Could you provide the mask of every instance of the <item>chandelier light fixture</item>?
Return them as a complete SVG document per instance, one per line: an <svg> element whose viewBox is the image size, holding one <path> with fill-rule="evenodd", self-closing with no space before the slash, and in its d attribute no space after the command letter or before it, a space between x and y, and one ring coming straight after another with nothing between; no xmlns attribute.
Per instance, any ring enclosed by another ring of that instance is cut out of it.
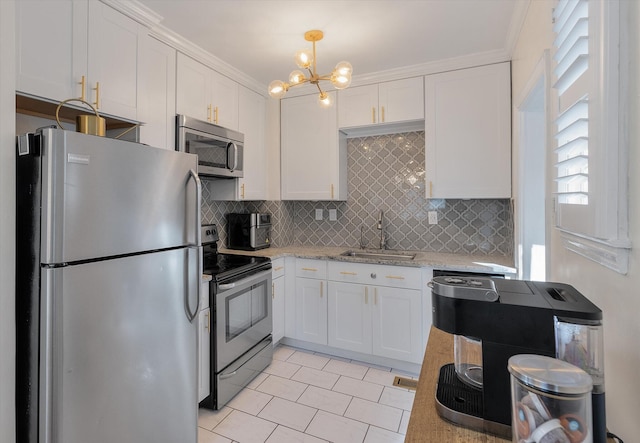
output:
<svg viewBox="0 0 640 443"><path fill-rule="evenodd" d="M308 83L315 85L318 89L320 103L325 106L330 106L331 102L328 94L322 90L320 83L322 80L330 81L336 89L343 89L349 86L351 82L352 72L352 65L346 61L339 62L331 73L326 75L319 75L317 71L316 46L316 42L323 38L323 32L319 30L309 30L304 35L305 40L312 42L313 46L312 52L307 49L297 51L295 55L295 61L298 67L309 72L307 76L302 70L295 70L290 73L289 78L289 82L284 82L280 80L275 80L270 83L268 89L269 95L274 98L282 98L291 87Z"/></svg>

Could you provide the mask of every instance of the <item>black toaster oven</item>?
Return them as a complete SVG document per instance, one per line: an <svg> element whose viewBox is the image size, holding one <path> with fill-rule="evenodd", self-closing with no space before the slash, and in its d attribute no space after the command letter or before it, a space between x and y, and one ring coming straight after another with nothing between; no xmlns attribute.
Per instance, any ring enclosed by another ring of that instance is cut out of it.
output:
<svg viewBox="0 0 640 443"><path fill-rule="evenodd" d="M227 216L227 232L228 236L227 245L228 249L251 250L256 250L266 248L271 245L271 215L264 213L229 213Z"/></svg>

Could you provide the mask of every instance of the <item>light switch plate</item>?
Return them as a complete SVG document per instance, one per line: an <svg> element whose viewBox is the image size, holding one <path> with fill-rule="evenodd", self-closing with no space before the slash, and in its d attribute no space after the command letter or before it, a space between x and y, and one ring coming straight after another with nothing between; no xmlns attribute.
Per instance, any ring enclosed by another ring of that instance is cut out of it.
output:
<svg viewBox="0 0 640 443"><path fill-rule="evenodd" d="M329 220L332 221L337 221L337 209L329 209Z"/></svg>
<svg viewBox="0 0 640 443"><path fill-rule="evenodd" d="M435 211L428 211L428 223L431 224L436 224L438 223L438 219L437 212Z"/></svg>
<svg viewBox="0 0 640 443"><path fill-rule="evenodd" d="M323 218L323 209L315 209L315 220L322 220Z"/></svg>

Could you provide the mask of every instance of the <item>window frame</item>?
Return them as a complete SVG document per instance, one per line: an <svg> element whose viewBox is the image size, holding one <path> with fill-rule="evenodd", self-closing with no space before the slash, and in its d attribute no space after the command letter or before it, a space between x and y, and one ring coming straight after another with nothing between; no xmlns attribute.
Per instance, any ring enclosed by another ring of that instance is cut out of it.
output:
<svg viewBox="0 0 640 443"><path fill-rule="evenodd" d="M576 205L559 203L558 198L554 198L556 226L561 232L562 245L569 250L623 274L628 272L628 258L631 245L628 235L628 106L627 99L629 87L628 70L627 7L624 2L617 0L600 1L596 0L587 0L589 11L589 63L586 92L589 97L589 137L588 205ZM559 109L559 94L556 90L554 98L556 117Z"/></svg>

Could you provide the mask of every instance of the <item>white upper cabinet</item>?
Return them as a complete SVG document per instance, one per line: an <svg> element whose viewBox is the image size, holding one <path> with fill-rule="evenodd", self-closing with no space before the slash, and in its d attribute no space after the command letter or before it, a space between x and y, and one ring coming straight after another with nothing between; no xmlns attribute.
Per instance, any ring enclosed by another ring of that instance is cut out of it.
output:
<svg viewBox="0 0 640 443"><path fill-rule="evenodd" d="M239 94L239 131L244 134L244 177L238 179L240 200L266 200L267 187L266 183L267 175L265 147L265 122L266 102L263 96L244 87L240 87Z"/></svg>
<svg viewBox="0 0 640 443"><path fill-rule="evenodd" d="M511 198L511 151L510 64L508 62L425 76L426 194L427 198Z"/></svg>
<svg viewBox="0 0 640 443"><path fill-rule="evenodd" d="M213 70L212 80L213 84L212 91L213 123L231 129L238 130L239 126L239 85L234 81L214 71Z"/></svg>
<svg viewBox="0 0 640 443"><path fill-rule="evenodd" d="M145 34L141 39L139 50L138 89L138 118L143 124L140 128L140 142L153 146L172 150L175 149L175 126L176 50Z"/></svg>
<svg viewBox="0 0 640 443"><path fill-rule="evenodd" d="M88 88L87 95L93 103L97 103L97 109L111 115L135 120L137 116L137 70L138 42L141 35L142 28L138 23L100 2L92 1L89 4L88 69Z"/></svg>
<svg viewBox="0 0 640 443"><path fill-rule="evenodd" d="M267 192L267 176L265 144L265 124L266 104L265 97L240 85L239 90L239 132L244 133L244 147L243 162L244 177L237 179L215 179L215 185L211 187L211 199L219 201L253 201L266 200Z"/></svg>
<svg viewBox="0 0 640 443"><path fill-rule="evenodd" d="M212 121L211 97L212 93L212 84L211 80L212 70L206 66L183 54L177 53L177 84L176 105L177 113L182 114L205 121Z"/></svg>
<svg viewBox="0 0 640 443"><path fill-rule="evenodd" d="M194 118L213 123L234 130L238 130L238 106L239 87L237 83L189 57L178 52L177 65L177 96L176 105L178 114L184 114Z"/></svg>
<svg viewBox="0 0 640 443"><path fill-rule="evenodd" d="M82 98L96 106L99 112L134 121L137 117L137 61L138 41L142 28L139 24L101 2L80 0L57 1L16 2L17 26L17 91L53 100L63 100L73 98Z"/></svg>
<svg viewBox="0 0 640 443"><path fill-rule="evenodd" d="M317 94L281 99L281 200L347 200L347 174L346 137L338 132L337 122L336 97L335 92L329 92L333 105L328 109L319 104Z"/></svg>
<svg viewBox="0 0 640 443"><path fill-rule="evenodd" d="M349 88L338 91L338 127L344 128L365 126L386 123L394 123L424 119L424 100L423 77L417 77L371 85Z"/></svg>
<svg viewBox="0 0 640 443"><path fill-rule="evenodd" d="M87 57L87 29L88 5L86 0L52 1L16 1L16 89L21 92L58 101L81 96L81 76L86 75Z"/></svg>

